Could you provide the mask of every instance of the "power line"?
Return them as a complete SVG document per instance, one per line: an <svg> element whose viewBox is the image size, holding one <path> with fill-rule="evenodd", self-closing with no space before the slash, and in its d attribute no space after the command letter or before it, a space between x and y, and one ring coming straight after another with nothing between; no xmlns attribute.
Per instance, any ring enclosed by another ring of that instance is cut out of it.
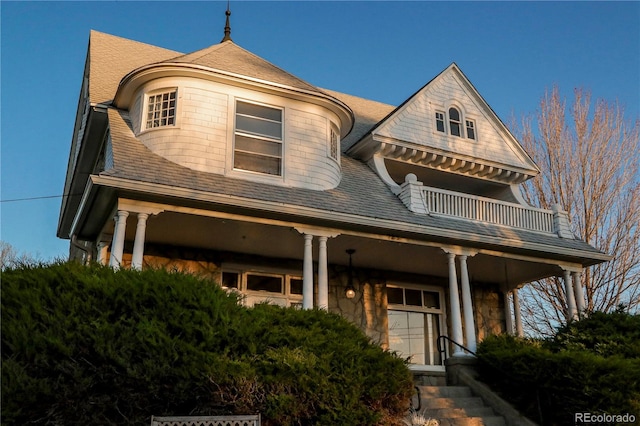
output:
<svg viewBox="0 0 640 426"><path fill-rule="evenodd" d="M34 197L22 198L12 199L0 200L0 203L18 202L25 201L30 201L44 199L60 198L65 197L81 195L82 194L61 194L63 195L58 195L44 196Z"/></svg>

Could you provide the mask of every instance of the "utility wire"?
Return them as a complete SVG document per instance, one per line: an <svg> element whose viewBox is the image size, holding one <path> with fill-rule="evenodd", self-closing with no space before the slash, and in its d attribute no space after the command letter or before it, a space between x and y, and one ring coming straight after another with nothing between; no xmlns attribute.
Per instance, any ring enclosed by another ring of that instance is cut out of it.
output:
<svg viewBox="0 0 640 426"><path fill-rule="evenodd" d="M18 202L25 201L30 201L44 199L60 198L81 195L83 194L63 194L61 195L56 195L46 196L34 197L24 198L10 199L0 200L0 203Z"/></svg>

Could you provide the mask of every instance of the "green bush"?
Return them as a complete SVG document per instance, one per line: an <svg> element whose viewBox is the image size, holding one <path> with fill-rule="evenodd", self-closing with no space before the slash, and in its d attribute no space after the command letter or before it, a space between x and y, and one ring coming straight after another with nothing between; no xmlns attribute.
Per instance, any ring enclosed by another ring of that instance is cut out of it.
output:
<svg viewBox="0 0 640 426"><path fill-rule="evenodd" d="M391 423L405 411L412 388L411 376L404 361L375 345L358 329L339 316L316 310L305 311L261 305L249 310L238 305L236 296L228 294L210 281L188 275L160 270L116 271L97 265L86 267L73 263L59 263L51 265L29 265L2 271L2 424L147 424L151 415L186 415L262 413L265 425L360 424Z"/></svg>
<svg viewBox="0 0 640 426"><path fill-rule="evenodd" d="M637 329L620 327L615 333L605 324L609 321L614 324L632 323L638 319L623 319L616 314L599 314L564 328L550 341L522 339L506 335L489 337L479 345L478 352L480 377L530 418L544 424L555 425L574 425L574 413L583 412L617 414L630 413L640 417L640 355L617 345L636 333ZM617 354L615 348L619 348L622 355ZM607 342L603 346L595 342Z"/></svg>
<svg viewBox="0 0 640 426"><path fill-rule="evenodd" d="M620 309L612 313L594 312L585 320L573 321L560 328L554 337L548 344L550 348L556 351L565 350L586 350L605 357L614 356L620 356L626 358L640 358L640 315L630 315Z"/></svg>

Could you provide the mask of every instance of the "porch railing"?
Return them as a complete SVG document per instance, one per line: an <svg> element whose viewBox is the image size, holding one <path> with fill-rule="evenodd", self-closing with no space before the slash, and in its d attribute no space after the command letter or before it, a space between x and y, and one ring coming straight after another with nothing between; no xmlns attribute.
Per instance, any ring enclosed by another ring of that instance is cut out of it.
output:
<svg viewBox="0 0 640 426"><path fill-rule="evenodd" d="M443 215L491 223L541 232L554 233L554 220L553 211L525 206L484 197L470 195L428 187L422 187L423 199L427 212Z"/></svg>

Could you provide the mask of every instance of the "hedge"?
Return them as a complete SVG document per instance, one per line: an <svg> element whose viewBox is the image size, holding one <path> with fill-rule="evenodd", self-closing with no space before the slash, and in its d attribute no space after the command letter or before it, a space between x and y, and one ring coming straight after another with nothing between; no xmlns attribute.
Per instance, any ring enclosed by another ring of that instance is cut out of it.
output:
<svg viewBox="0 0 640 426"><path fill-rule="evenodd" d="M602 335L601 339L609 349L604 351L602 345L590 345L576 342L583 340L596 341L582 334L577 330L598 329L589 324L590 319L583 319L581 325L572 324L562 329L552 341L524 339L506 335L488 337L478 346L479 370L481 380L487 383L531 419L546 425L575 425L574 413L624 414L629 413L640 419L640 354L625 348L618 353L611 348L617 347L616 340L627 340L627 333L637 333L637 329L618 330L618 338L613 334ZM608 320L598 313L592 322L618 322L620 318L612 317Z"/></svg>
<svg viewBox="0 0 640 426"><path fill-rule="evenodd" d="M248 309L238 304L237 296L227 293L211 281L186 274L161 270L117 271L98 265L87 267L74 263L58 263L50 265L26 265L2 271L2 424L148 424L151 415L206 415L262 413L264 425L331 425L396 424L405 412L412 390L411 375L404 360L374 344L356 327L338 315L316 310L306 311L263 305Z"/></svg>

